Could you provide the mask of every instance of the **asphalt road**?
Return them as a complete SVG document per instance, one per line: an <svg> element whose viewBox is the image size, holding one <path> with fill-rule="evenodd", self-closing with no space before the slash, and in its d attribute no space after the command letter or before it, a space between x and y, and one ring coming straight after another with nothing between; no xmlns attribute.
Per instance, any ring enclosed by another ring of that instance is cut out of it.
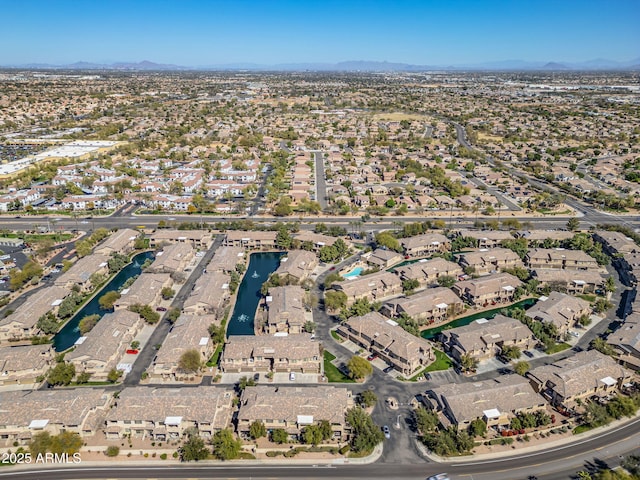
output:
<svg viewBox="0 0 640 480"><path fill-rule="evenodd" d="M157 352L156 345L162 344L170 330L172 325L167 318L166 311L142 351L138 355L130 371L125 378L122 386L134 386L139 384L142 374L151 364ZM212 247L206 251L205 255L198 264L175 296L170 307L181 310L185 301L191 293L196 281L202 274L204 270L214 256L216 250L221 244L223 240L223 236L217 236L214 241Z"/></svg>
<svg viewBox="0 0 640 480"><path fill-rule="evenodd" d="M314 151L315 165L315 176L316 196L316 200L320 205L323 211L327 206L327 195L325 173L324 158L323 153L318 151Z"/></svg>

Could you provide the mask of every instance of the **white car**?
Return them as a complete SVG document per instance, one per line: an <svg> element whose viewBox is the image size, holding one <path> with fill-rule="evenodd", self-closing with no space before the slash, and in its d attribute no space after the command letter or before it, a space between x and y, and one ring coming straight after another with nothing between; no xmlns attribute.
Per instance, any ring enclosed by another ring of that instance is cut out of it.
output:
<svg viewBox="0 0 640 480"><path fill-rule="evenodd" d="M295 381L295 374L294 372L290 372L289 379L291 381Z"/></svg>
<svg viewBox="0 0 640 480"><path fill-rule="evenodd" d="M427 480L449 480L449 478L447 474L445 473L442 473L438 474L428 477Z"/></svg>

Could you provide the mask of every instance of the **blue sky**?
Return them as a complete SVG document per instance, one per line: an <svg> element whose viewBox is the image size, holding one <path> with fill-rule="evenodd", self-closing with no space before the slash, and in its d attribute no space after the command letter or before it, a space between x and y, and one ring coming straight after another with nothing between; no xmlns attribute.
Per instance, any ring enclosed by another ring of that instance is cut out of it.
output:
<svg viewBox="0 0 640 480"><path fill-rule="evenodd" d="M0 64L98 62L147 60L189 66L240 63L336 62L350 60L371 60L433 65L465 64L512 59L531 61L582 61L597 58L625 61L640 57L640 0L397 0L393 1L279 0L152 0L0 0L3 21L0 30Z"/></svg>

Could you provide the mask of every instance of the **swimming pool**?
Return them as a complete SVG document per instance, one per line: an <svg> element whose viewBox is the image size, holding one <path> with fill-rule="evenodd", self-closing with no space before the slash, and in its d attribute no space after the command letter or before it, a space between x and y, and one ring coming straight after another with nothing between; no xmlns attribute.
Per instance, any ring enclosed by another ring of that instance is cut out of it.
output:
<svg viewBox="0 0 640 480"><path fill-rule="evenodd" d="M343 278L348 279L356 278L356 277L360 276L360 275L364 269L363 267L356 267L356 268L352 270L345 274L342 274Z"/></svg>

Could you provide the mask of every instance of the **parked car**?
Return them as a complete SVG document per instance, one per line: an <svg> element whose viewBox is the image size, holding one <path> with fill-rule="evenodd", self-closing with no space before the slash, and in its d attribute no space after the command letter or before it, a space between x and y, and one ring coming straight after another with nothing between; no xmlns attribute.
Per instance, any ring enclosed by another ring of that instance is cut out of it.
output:
<svg viewBox="0 0 640 480"><path fill-rule="evenodd" d="M372 354L367 357L368 362L369 361L372 361L376 359L377 358L378 358L377 354Z"/></svg>
<svg viewBox="0 0 640 480"><path fill-rule="evenodd" d="M294 372L290 372L289 379L291 381L295 381L295 379L296 377Z"/></svg>
<svg viewBox="0 0 640 480"><path fill-rule="evenodd" d="M390 439L390 431L389 427L385 425L385 426L382 427L383 432L386 439Z"/></svg>
<svg viewBox="0 0 640 480"><path fill-rule="evenodd" d="M393 366L389 366L387 367L382 371L385 373L389 373L394 370L394 367Z"/></svg>
<svg viewBox="0 0 640 480"><path fill-rule="evenodd" d="M428 477L427 480L449 480L449 478L447 474L445 473L442 473L438 474Z"/></svg>
<svg viewBox="0 0 640 480"><path fill-rule="evenodd" d="M158 307L157 306L156 311L160 312L164 312L167 311L167 308L163 307Z"/></svg>
<svg viewBox="0 0 640 480"><path fill-rule="evenodd" d="M523 354L530 358L533 358L533 353L529 351L525 351L527 350L523 351Z"/></svg>

